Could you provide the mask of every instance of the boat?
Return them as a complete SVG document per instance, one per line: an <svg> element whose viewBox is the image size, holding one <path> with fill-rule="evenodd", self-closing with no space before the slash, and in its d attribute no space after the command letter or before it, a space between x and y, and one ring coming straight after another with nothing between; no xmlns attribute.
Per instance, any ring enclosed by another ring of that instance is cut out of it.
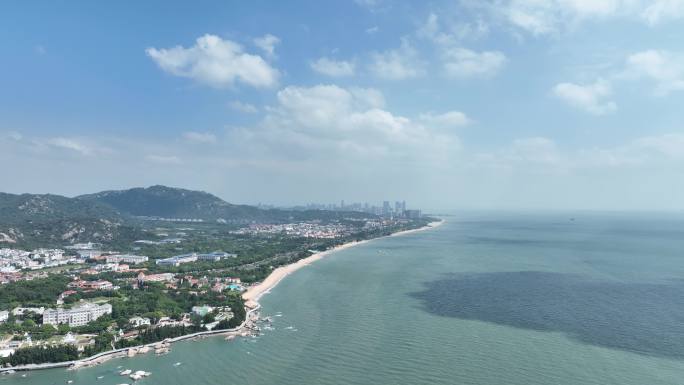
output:
<svg viewBox="0 0 684 385"><path fill-rule="evenodd" d="M73 383L73 380L69 380L68 379L67 384L69 384Z"/></svg>
<svg viewBox="0 0 684 385"><path fill-rule="evenodd" d="M178 362L174 363L174 366L180 366L181 364L181 362Z"/></svg>
<svg viewBox="0 0 684 385"><path fill-rule="evenodd" d="M129 377L135 381L136 381L142 378L143 376L136 374L131 374Z"/></svg>
<svg viewBox="0 0 684 385"><path fill-rule="evenodd" d="M143 376L148 376L152 373L150 372L148 372L141 370L135 372L136 375L139 375L145 377Z"/></svg>
<svg viewBox="0 0 684 385"><path fill-rule="evenodd" d="M125 369L127 370L124 370L119 373L121 376L125 376L131 374L132 372L133 371L129 369Z"/></svg>
<svg viewBox="0 0 684 385"><path fill-rule="evenodd" d="M103 376L98 376L97 379L101 379L105 377Z"/></svg>

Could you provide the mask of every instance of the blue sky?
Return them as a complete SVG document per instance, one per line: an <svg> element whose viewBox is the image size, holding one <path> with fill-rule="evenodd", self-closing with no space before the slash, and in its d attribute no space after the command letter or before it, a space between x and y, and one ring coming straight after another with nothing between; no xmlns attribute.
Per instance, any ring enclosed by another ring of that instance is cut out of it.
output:
<svg viewBox="0 0 684 385"><path fill-rule="evenodd" d="M347 1L157 2L9 2L0 7L1 68L0 75L0 161L5 175L0 190L10 192L49 192L72 195L100 190L162 184L210 191L232 202L292 204L313 201L371 201L403 199L426 208L491 208L684 209L684 130L682 125L684 98L684 0L549 0L433 1L351 0Z"/></svg>

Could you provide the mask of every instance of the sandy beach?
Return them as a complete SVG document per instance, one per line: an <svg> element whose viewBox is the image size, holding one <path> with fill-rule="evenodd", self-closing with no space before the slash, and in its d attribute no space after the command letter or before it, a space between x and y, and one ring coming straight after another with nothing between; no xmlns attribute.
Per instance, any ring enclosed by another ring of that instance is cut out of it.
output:
<svg viewBox="0 0 684 385"><path fill-rule="evenodd" d="M257 301L261 298L261 296L267 293L283 279L287 276L303 267L321 259L330 254L342 250L366 243L379 238L374 238L367 240L350 242L333 248L328 250L316 253L306 258L301 259L291 264L279 267L272 271L270 275L263 281L248 288L243 297L248 307L252 308L257 305ZM388 236L398 236L434 228L444 223L444 219L440 221L432 222L425 226L420 228L402 231L394 233Z"/></svg>

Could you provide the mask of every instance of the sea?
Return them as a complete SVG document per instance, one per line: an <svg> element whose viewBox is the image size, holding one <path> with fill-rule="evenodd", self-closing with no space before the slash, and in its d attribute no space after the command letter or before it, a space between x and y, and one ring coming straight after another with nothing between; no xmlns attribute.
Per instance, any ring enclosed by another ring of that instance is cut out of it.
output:
<svg viewBox="0 0 684 385"><path fill-rule="evenodd" d="M335 253L290 275L261 299L263 315L273 318L271 324L262 324L262 335L226 341L221 336L174 344L171 353L159 357L152 354L110 361L102 365L76 371L58 369L0 376L0 384L46 385L50 384L109 385L133 382L116 374L123 369L144 370L153 373L136 384L181 385L214 384L295 385L356 384L516 384L647 385L684 384L684 214L640 213L564 212L523 213L464 212L444 215L445 224L430 230L379 239Z"/></svg>

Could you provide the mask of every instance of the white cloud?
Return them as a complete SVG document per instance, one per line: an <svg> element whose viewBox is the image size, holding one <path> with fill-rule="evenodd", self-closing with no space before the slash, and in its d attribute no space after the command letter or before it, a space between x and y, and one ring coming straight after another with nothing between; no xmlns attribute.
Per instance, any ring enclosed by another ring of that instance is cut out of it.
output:
<svg viewBox="0 0 684 385"><path fill-rule="evenodd" d="M311 87L287 87L277 93L278 104L269 109L269 113L259 127L242 133L244 139L272 147L271 154L279 153L297 157L318 155L322 157L340 157L357 162L370 158L389 158L418 161L447 157L449 152L457 150L460 145L457 137L452 134L448 135L429 129L418 122L392 113L383 108L384 98L380 92L374 89L351 88L347 89L332 85L319 85Z"/></svg>
<svg viewBox="0 0 684 385"><path fill-rule="evenodd" d="M310 63L311 68L315 71L329 76L336 77L350 76L354 75L355 69L355 63L350 61L337 61L326 57L322 57L314 62Z"/></svg>
<svg viewBox="0 0 684 385"><path fill-rule="evenodd" d="M372 73L381 78L393 80L399 80L418 77L424 75L424 63L419 57L418 53L408 41L407 39L403 39L400 48L381 52L375 52L371 54L371 61L369 68Z"/></svg>
<svg viewBox="0 0 684 385"><path fill-rule="evenodd" d="M279 74L277 70L273 68L260 56L245 53L240 45L229 40L222 39L218 36L207 34L197 39L195 45L189 48L178 46L167 49L148 48L145 53L154 60L161 69L173 75L190 78L204 84L217 88L233 86L237 81L255 87L268 87L276 85Z"/></svg>
<svg viewBox="0 0 684 385"><path fill-rule="evenodd" d="M464 113L460 111L448 111L448 112L440 114L427 113L421 114L419 118L427 124L430 125L434 125L446 127L458 127L467 125L471 123L471 119Z"/></svg>
<svg viewBox="0 0 684 385"><path fill-rule="evenodd" d="M502 52L496 51L490 51L476 52L465 48L457 47L445 48L442 53L443 57L443 66L448 76L455 77L470 77L475 76L490 77L496 74L503 68L507 61L506 57Z"/></svg>
<svg viewBox="0 0 684 385"><path fill-rule="evenodd" d="M261 49L268 55L271 57L275 56L275 46L279 44L281 40L276 36L269 34L267 34L262 37L253 39L255 45Z"/></svg>
<svg viewBox="0 0 684 385"><path fill-rule="evenodd" d="M216 143L217 139L215 135L211 133L189 131L191 132L186 132L182 135L186 140L190 142L201 143Z"/></svg>
<svg viewBox="0 0 684 385"><path fill-rule="evenodd" d="M94 150L90 145L86 144L79 140L71 138L58 137L56 138L48 139L46 143L51 146L58 148L65 149L76 152L81 155L88 156L92 155Z"/></svg>
<svg viewBox="0 0 684 385"><path fill-rule="evenodd" d="M147 161L158 164L167 165L175 165L182 164L182 162L180 158L176 156L153 155L148 155L144 157Z"/></svg>
<svg viewBox="0 0 684 385"><path fill-rule="evenodd" d="M684 55L680 53L675 53L666 51L652 50L647 50L630 55L627 59L625 77L642 78L649 79L656 82L656 93L665 95L672 91L684 90Z"/></svg>
<svg viewBox="0 0 684 385"><path fill-rule="evenodd" d="M667 21L676 20L684 17L684 0L502 0L496 2L492 8L493 12L514 26L537 36L556 33L575 26L586 20L605 20L613 18L623 18L643 21L650 25L655 25Z"/></svg>
<svg viewBox="0 0 684 385"><path fill-rule="evenodd" d="M657 0L649 2L650 3L643 11L641 17L650 25L656 25L668 21L676 20L684 17L684 0Z"/></svg>
<svg viewBox="0 0 684 385"><path fill-rule="evenodd" d="M595 83L583 85L571 83L560 83L553 87L553 91L554 95L574 107L585 111L595 115L602 115L613 112L617 109L617 104L609 99L612 94L611 84L602 79L598 79Z"/></svg>
<svg viewBox="0 0 684 385"><path fill-rule="evenodd" d="M450 77L460 78L475 77L490 77L498 73L505 65L507 61L505 54L499 51L485 51L479 52L463 47L462 43L464 39L482 36L488 32L488 26L482 22L478 22L476 26L468 24L451 25L452 29L449 33L443 31L437 15L431 12L426 21L416 32L417 37L431 41L435 45L442 66L446 75Z"/></svg>
<svg viewBox="0 0 684 385"><path fill-rule="evenodd" d="M256 113L259 111L257 107L251 104L236 100L228 103L228 106L232 109L239 112L251 114Z"/></svg>
<svg viewBox="0 0 684 385"><path fill-rule="evenodd" d="M365 32L368 34L374 34L378 32L379 31L379 27L378 26L374 26L366 29Z"/></svg>

